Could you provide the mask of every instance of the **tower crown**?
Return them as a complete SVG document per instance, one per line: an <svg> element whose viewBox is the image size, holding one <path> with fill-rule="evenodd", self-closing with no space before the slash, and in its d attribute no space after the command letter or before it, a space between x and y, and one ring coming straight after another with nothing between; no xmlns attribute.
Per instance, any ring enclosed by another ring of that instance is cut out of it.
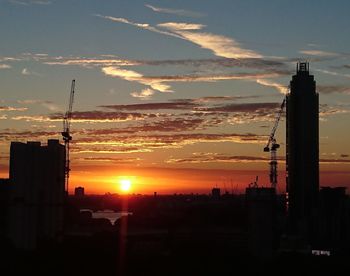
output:
<svg viewBox="0 0 350 276"><path fill-rule="evenodd" d="M309 63L307 62L298 62L297 65L297 73L298 75L303 74L307 74L308 76L309 72Z"/></svg>

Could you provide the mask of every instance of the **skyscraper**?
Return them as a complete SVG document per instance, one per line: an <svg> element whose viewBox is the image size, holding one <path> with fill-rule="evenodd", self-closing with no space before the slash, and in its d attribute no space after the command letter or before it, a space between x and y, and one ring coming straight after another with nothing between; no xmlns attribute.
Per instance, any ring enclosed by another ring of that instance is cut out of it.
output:
<svg viewBox="0 0 350 276"><path fill-rule="evenodd" d="M290 92L286 98L286 109L287 113L286 128L286 141L287 181L288 203L288 216L289 230L294 234L301 235L310 241L314 235L316 227L318 199L319 185L319 101L314 76L309 74L309 64L306 62L301 62L297 64L297 71L290 83Z"/></svg>
<svg viewBox="0 0 350 276"><path fill-rule="evenodd" d="M15 247L25 249L35 249L41 241L55 240L62 235L63 227L63 207L65 191L64 192L65 160L65 149L63 145L59 144L59 140L48 140L47 146L41 146L40 142L29 142L25 143L15 142L11 142L10 155L10 204L9 227L9 236Z"/></svg>

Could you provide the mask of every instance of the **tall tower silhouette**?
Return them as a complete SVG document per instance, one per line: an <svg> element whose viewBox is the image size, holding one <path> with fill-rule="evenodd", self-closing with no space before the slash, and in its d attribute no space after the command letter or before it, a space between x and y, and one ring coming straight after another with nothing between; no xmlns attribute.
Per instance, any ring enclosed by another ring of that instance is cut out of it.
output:
<svg viewBox="0 0 350 276"><path fill-rule="evenodd" d="M297 71L290 83L290 92L286 98L286 109L287 113L286 128L286 158L287 164L286 168L288 200L288 223L290 232L304 237L309 241L313 239L316 228L318 198L319 186L319 98L316 89L316 83L313 75L309 75L309 63L300 61L297 65Z"/></svg>

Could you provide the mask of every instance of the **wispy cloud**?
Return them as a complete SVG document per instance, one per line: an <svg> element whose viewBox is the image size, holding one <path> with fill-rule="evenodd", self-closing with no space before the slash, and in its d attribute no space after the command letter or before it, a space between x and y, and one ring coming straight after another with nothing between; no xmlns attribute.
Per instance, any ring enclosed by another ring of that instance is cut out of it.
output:
<svg viewBox="0 0 350 276"><path fill-rule="evenodd" d="M224 101L217 99L222 97L213 98L208 101L204 98L192 99L175 100L171 102L149 103L122 105L109 105L100 107L114 110L119 112L124 111L153 111L155 115L167 110L181 111L185 111L186 113L173 112L169 113L161 113L163 116L154 117L154 120L141 121L141 124L136 126L129 126L124 129L120 128L116 131L119 133L128 133L156 131L183 131L193 129L206 129L219 126L224 123L237 124L266 121L274 120L274 115L280 104L278 103L255 103L217 104ZM99 134L106 133L103 129ZM110 130L106 131L111 134ZM224 102L228 100L225 98Z"/></svg>
<svg viewBox="0 0 350 276"><path fill-rule="evenodd" d="M340 54L339 53L323 51L321 50L300 50L299 53L312 56L327 57L333 57L340 56Z"/></svg>
<svg viewBox="0 0 350 276"><path fill-rule="evenodd" d="M326 104L320 104L319 109L319 116L322 118L319 120L326 121L326 118L324 117L340 114L350 113L350 110L348 109L344 109L343 107L334 105L335 106L333 106Z"/></svg>
<svg viewBox="0 0 350 276"><path fill-rule="evenodd" d="M25 141L34 139L42 141L45 141L49 138L55 138L60 137L60 133L56 131L44 131L40 130L36 131L30 130L23 130L21 131L8 129L4 129L0 131L0 141Z"/></svg>
<svg viewBox="0 0 350 276"><path fill-rule="evenodd" d="M139 104L117 105L104 105L99 107L116 110L122 111L120 110L139 110L137 111L144 110L167 110L165 109L172 110L183 110L194 109L192 108L199 106L190 100L186 101L161 102L159 103L143 103Z"/></svg>
<svg viewBox="0 0 350 276"><path fill-rule="evenodd" d="M192 156L184 158L171 158L165 161L168 163L256 163L267 162L271 159L269 157L253 156L243 156L227 155L215 153L193 153ZM350 160L342 159L320 159L320 163L325 164L338 164L340 163L345 164L349 164ZM285 163L285 157L283 156L278 158L280 162Z"/></svg>
<svg viewBox="0 0 350 276"><path fill-rule="evenodd" d="M149 87L139 91L133 91L131 95L136 98L143 99L150 99L155 91L164 92L174 92L169 83L174 82L212 82L224 80L234 80L247 79L251 78L253 81L257 78L271 78L291 74L285 62L273 60L268 60L257 58L223 58L201 59L160 60L134 60L119 58L114 55L101 55L97 57L75 57L49 56L46 54L36 54L26 53L21 55L21 58L11 57L0 57L1 60L8 60L29 61L33 60L47 65L80 66L86 68L100 68L104 74L130 81L134 81ZM196 73L180 75L147 76L137 71L125 68L125 66L186 66L188 70ZM225 73L238 68L256 69L259 72L253 72L250 69L249 72ZM41 76L40 74L30 70L26 66L21 73L28 76L33 75Z"/></svg>
<svg viewBox="0 0 350 276"><path fill-rule="evenodd" d="M51 101L39 100L28 99L24 100L18 100L17 102L20 104L28 105L37 104L42 106L46 108L51 111L60 111L61 109L61 108Z"/></svg>
<svg viewBox="0 0 350 276"><path fill-rule="evenodd" d="M287 94L288 92L288 87L289 86L280 84L280 83L265 79L257 79L256 82L264 86L272 87L278 90L279 92L283 94Z"/></svg>
<svg viewBox="0 0 350 276"><path fill-rule="evenodd" d="M7 64L0 64L0 69L7 69L11 68L11 66Z"/></svg>
<svg viewBox="0 0 350 276"><path fill-rule="evenodd" d="M77 111L72 113L72 121L79 123L106 123L121 122L141 120L148 118L152 118L158 116L154 114L132 113L116 112L94 111ZM63 114L59 113L55 113L47 116L40 115L26 116L15 116L11 118L14 120L23 120L29 122L33 121L36 122L55 122L63 120Z"/></svg>
<svg viewBox="0 0 350 276"><path fill-rule="evenodd" d="M0 106L0 111L26 111L27 109L28 108L24 108L20 107L22 108L17 107L5 106Z"/></svg>
<svg viewBox="0 0 350 276"><path fill-rule="evenodd" d="M345 74L333 71L326 70L322 69L316 69L314 70L325 74L326 74L334 76L339 76L343 77L350 78L350 74Z"/></svg>
<svg viewBox="0 0 350 276"><path fill-rule="evenodd" d="M44 0L9 0L10 3L14 4L27 6L28 5L48 5L52 4L52 1Z"/></svg>
<svg viewBox="0 0 350 276"><path fill-rule="evenodd" d="M199 143L211 143L228 142L250 144L261 144L265 142L267 136L260 136L252 133L240 134L231 133L227 134L196 133L191 133L189 134L176 134L162 135L158 134L150 135L143 135L135 136L137 135L119 136L117 139L112 137L108 138L100 135L81 138L76 144L81 150L88 151L93 147L94 152L98 151L108 152L112 153L116 151L120 152L124 148L126 152L130 149L134 152L138 150L142 150L148 152L161 148L180 148L184 146Z"/></svg>
<svg viewBox="0 0 350 276"><path fill-rule="evenodd" d="M142 160L141 158L130 158L122 157L124 158L106 157L82 157L84 158L79 158L73 159L79 161L97 162L101 162L105 163L106 162L116 164L130 164L136 162L138 162Z"/></svg>
<svg viewBox="0 0 350 276"><path fill-rule="evenodd" d="M212 66L210 67L244 68L261 69L265 70L278 69L287 69L286 64L282 61L251 58L242 58L238 59L232 58L222 58L200 59L186 59L164 60L134 60L117 58L113 56L109 57L103 56L95 57L90 58L84 57L49 57L41 58L44 64L53 65L75 65L90 68L95 66L99 67L118 66L116 67L127 66L137 66L141 65L158 66L188 66L197 68L201 66L205 67Z"/></svg>
<svg viewBox="0 0 350 276"><path fill-rule="evenodd" d="M193 102L200 103L206 103L217 102L234 101L239 99L256 98L259 96L206 96L208 97L203 97L195 99L192 99Z"/></svg>
<svg viewBox="0 0 350 276"><path fill-rule="evenodd" d="M323 85L319 85L317 86L317 90L319 93L328 94L338 93L341 94L346 94L350 95L350 87L348 86L344 86L328 85L330 86Z"/></svg>
<svg viewBox="0 0 350 276"><path fill-rule="evenodd" d="M242 156L228 155L213 153L195 153L191 156L186 158L171 158L167 160L166 159L166 163L258 163L265 162L269 161L269 157L249 156Z"/></svg>
<svg viewBox="0 0 350 276"><path fill-rule="evenodd" d="M211 50L214 54L221 57L232 58L262 58L262 55L252 50L244 49L238 42L231 38L225 36L202 32L197 32L197 30L202 28L205 25L198 24L194 24L174 22L169 22L158 24L157 26L166 30L167 31L151 26L147 23L136 23L128 20L124 18L118 18L110 16L96 15L97 16L116 22L132 25L136 27L148 30L154 32L170 36L179 38L184 40L189 41L205 49ZM185 28L189 28L193 27L191 30Z"/></svg>
<svg viewBox="0 0 350 276"><path fill-rule="evenodd" d="M149 8L155 12L170 14L181 16L190 17L202 17L206 15L203 13L186 10L180 9L174 9L157 7L152 5L146 4L145 6Z"/></svg>
<svg viewBox="0 0 350 276"><path fill-rule="evenodd" d="M93 66L128 66L141 65L143 64L137 61L113 58L89 58L79 57L69 58L59 57L61 58L57 58L49 59L43 63L45 64L52 65L76 65L85 67L89 68Z"/></svg>
<svg viewBox="0 0 350 276"><path fill-rule="evenodd" d="M185 23L171 22L166 22L168 23L163 23L156 25L159 27L166 28L170 30L178 31L191 30L199 30L204 28L206 26L202 24Z"/></svg>
<svg viewBox="0 0 350 276"><path fill-rule="evenodd" d="M135 81L145 85L149 86L154 90L162 92L173 92L170 85L166 83L173 82L212 82L224 80L243 80L247 79L249 80L253 79L278 77L279 76L288 74L290 72L274 70L276 71L265 72L247 73L243 72L232 74L203 75L199 74L195 75L184 75L144 76L137 72L131 70L127 70L116 67L111 66L109 67L103 67L102 69L103 73L110 76L117 77L130 81Z"/></svg>
<svg viewBox="0 0 350 276"><path fill-rule="evenodd" d="M320 163L325 164L350 164L350 160L342 159L320 159Z"/></svg>
<svg viewBox="0 0 350 276"><path fill-rule="evenodd" d="M139 23L133 22L127 19L123 18L114 17L110 16L106 16L97 14L95 16L110 20L114 22L117 22L126 24L130 25L153 32L162 34L179 38L181 38L182 37L178 35L171 32L163 31L152 26L151 26L147 23Z"/></svg>
<svg viewBox="0 0 350 276"><path fill-rule="evenodd" d="M190 28L192 24L169 22L168 23L158 24L159 27L164 27L178 35L183 39L191 42L201 47L202 48L210 50L217 56L229 58L261 58L263 56L254 51L243 48L240 43L231 38L224 36L210 33L191 31L189 30L196 30L200 29L205 26L196 24L192 27L197 27L194 29L186 29L186 25Z"/></svg>
<svg viewBox="0 0 350 276"><path fill-rule="evenodd" d="M21 72L22 75L30 76L29 75L41 76L42 75L36 72L32 71L31 71L27 68L23 68Z"/></svg>
<svg viewBox="0 0 350 276"><path fill-rule="evenodd" d="M211 112L215 111L216 112L250 112L254 114L255 113L261 112L266 113L271 113L271 111L279 107L280 105L279 103L271 102L263 103L235 103L218 106L210 107L203 107L197 108L197 110L202 111Z"/></svg>
<svg viewBox="0 0 350 276"><path fill-rule="evenodd" d="M23 68L22 72L21 70L22 75L30 75L31 74L27 68Z"/></svg>
<svg viewBox="0 0 350 276"><path fill-rule="evenodd" d="M174 92L169 88L171 88L169 85L162 83L164 81L160 80L147 78L145 77L141 74L131 70L122 69L118 67L108 66L110 67L104 67L102 68L102 72L110 76L117 77L130 81L135 81L140 83L146 85L150 86L153 89L162 92Z"/></svg>
<svg viewBox="0 0 350 276"><path fill-rule="evenodd" d="M147 89L144 89L139 92L132 92L130 95L133 97L145 100L150 99L151 97L155 92L155 91L149 88L145 88Z"/></svg>

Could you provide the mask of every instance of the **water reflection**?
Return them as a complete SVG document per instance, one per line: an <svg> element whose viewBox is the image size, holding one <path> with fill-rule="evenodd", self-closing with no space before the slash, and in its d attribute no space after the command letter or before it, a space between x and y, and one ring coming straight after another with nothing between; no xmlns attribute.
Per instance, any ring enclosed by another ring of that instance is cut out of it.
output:
<svg viewBox="0 0 350 276"><path fill-rule="evenodd" d="M107 219L113 224L119 219L123 216L133 215L132 214L131 212L116 212L112 210L107 209L103 210L100 210L95 212L90 209L80 209L80 212L87 212L85 211L91 212L93 220L94 219L105 218Z"/></svg>

